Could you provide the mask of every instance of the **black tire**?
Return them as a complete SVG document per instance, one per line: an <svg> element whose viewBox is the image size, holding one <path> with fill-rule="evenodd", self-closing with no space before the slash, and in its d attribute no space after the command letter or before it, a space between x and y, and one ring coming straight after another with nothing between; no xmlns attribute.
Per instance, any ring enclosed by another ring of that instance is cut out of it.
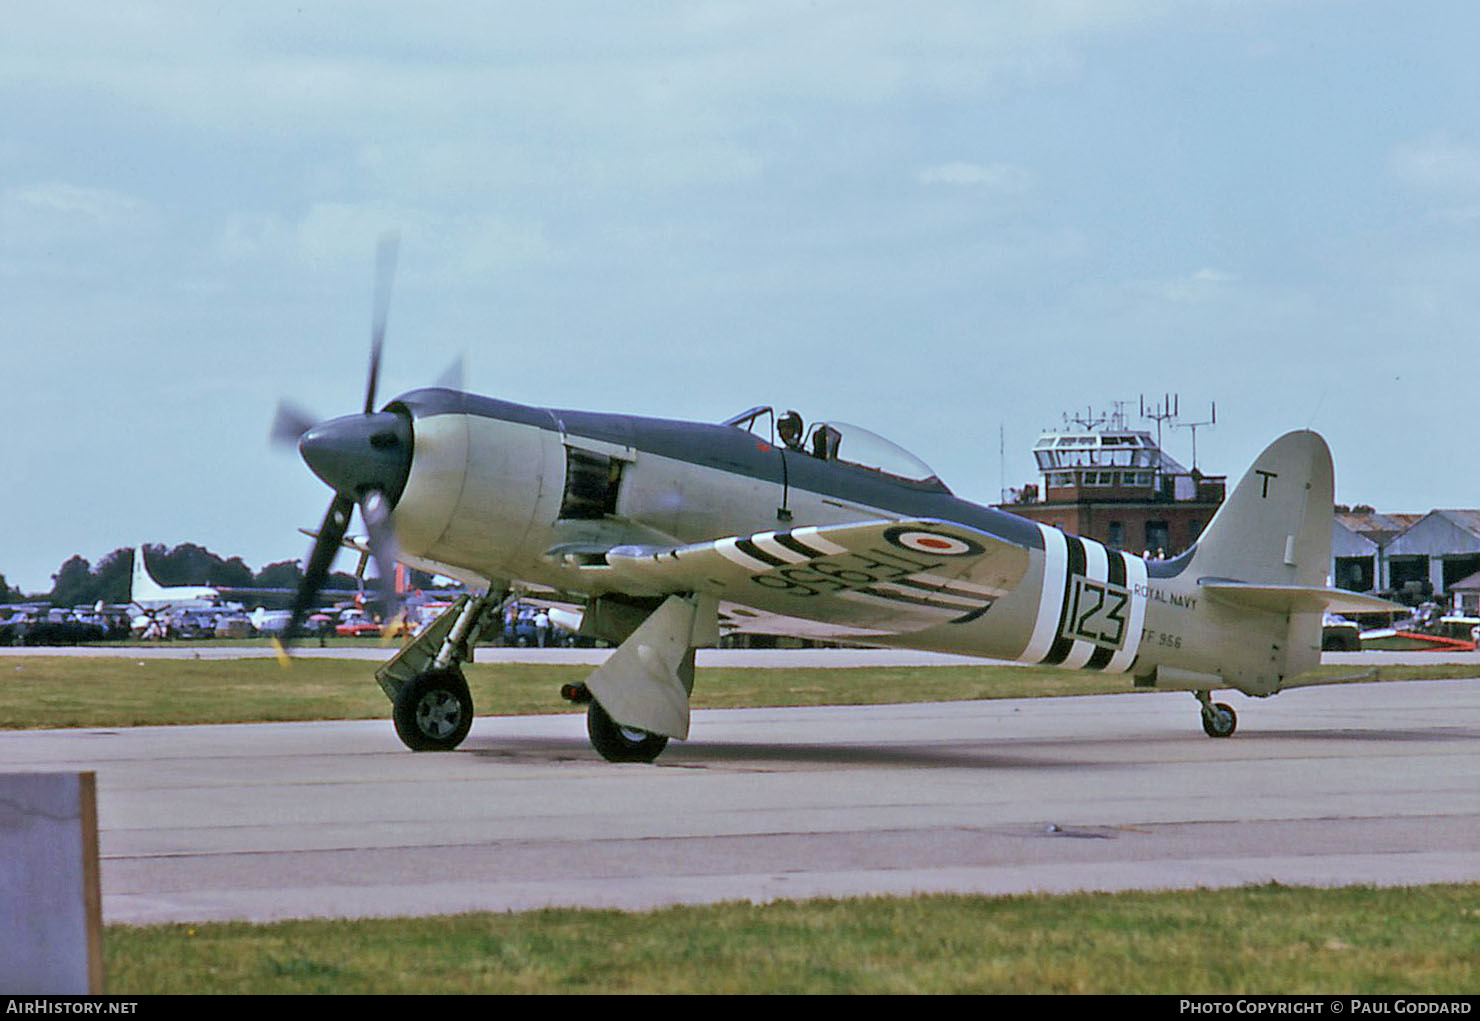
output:
<svg viewBox="0 0 1480 1021"><path fill-rule="evenodd" d="M603 758L610 762L633 762L652 763L665 748L670 738L664 735L655 734L617 724L593 698L589 704L587 713L588 733L593 746Z"/></svg>
<svg viewBox="0 0 1480 1021"><path fill-rule="evenodd" d="M1232 707L1223 703L1218 703L1213 706L1215 711L1213 715L1204 713L1202 717L1203 728L1209 737L1222 738L1230 737L1235 732L1237 724L1237 716Z"/></svg>
<svg viewBox="0 0 1480 1021"><path fill-rule="evenodd" d="M415 751L447 751L456 748L468 734L473 720L474 706L466 681L456 667L441 671L433 671L419 675L402 688L395 701L393 715L396 732L406 746Z"/></svg>

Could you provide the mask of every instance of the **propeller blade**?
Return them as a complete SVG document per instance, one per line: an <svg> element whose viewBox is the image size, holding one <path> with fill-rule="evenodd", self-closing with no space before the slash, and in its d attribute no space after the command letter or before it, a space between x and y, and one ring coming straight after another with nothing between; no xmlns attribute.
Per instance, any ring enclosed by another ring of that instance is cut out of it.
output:
<svg viewBox="0 0 1480 1021"><path fill-rule="evenodd" d="M285 655L299 628L316 602L318 593L322 588L351 520L354 504L352 498L339 494L332 502L320 528L304 570L304 575L295 598L288 622L279 645L280 652Z"/></svg>
<svg viewBox="0 0 1480 1021"><path fill-rule="evenodd" d="M278 643L279 659L286 661L288 648L317 599L348 528L357 498L339 491L335 497L316 536L282 639ZM315 466L314 456L343 470L346 434L352 441L364 427L374 427L377 419L354 420L352 415L326 423L315 434L317 440L303 439L315 423L296 409L281 404L271 434L275 440L298 442L305 459L327 482L332 472ZM363 415L371 416L374 411L391 294L399 246L399 235L393 232L383 235L378 245L370 359ZM394 585L395 557L394 532L390 522L390 503L379 489L368 489L357 480L353 484L330 482L338 488L351 490L359 496L364 517L371 536L371 548L380 571L388 609L395 600ZM353 426L346 430L345 423L353 419Z"/></svg>
<svg viewBox="0 0 1480 1021"><path fill-rule="evenodd" d="M446 389L461 391L464 386L465 364L465 358L460 354L442 373L435 382L435 386Z"/></svg>
<svg viewBox="0 0 1480 1021"><path fill-rule="evenodd" d="M395 578L397 559L397 547L389 502L379 490L372 490L366 493L360 504L361 514L367 529L371 552L376 564L377 574L377 595L382 605L384 620L388 624L400 615L400 610Z"/></svg>
<svg viewBox="0 0 1480 1021"><path fill-rule="evenodd" d="M382 236L378 249L372 332L371 357L364 409L366 415L374 411L374 407L391 293L399 246L399 235L393 232Z"/></svg>
<svg viewBox="0 0 1480 1021"><path fill-rule="evenodd" d="M297 406L285 401L279 401L270 432L270 439L273 444L279 446L296 446L301 436L320 421L314 416Z"/></svg>

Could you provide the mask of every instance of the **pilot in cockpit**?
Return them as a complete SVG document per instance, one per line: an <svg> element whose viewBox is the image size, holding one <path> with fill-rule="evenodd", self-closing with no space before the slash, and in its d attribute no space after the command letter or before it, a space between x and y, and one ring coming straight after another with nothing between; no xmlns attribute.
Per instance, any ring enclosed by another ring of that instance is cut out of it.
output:
<svg viewBox="0 0 1480 1021"><path fill-rule="evenodd" d="M824 460L836 459L838 447L842 437L839 431L825 424L818 424L813 427L812 440L812 456Z"/></svg>
<svg viewBox="0 0 1480 1021"><path fill-rule="evenodd" d="M796 451L802 451L803 421L800 415L794 410L789 410L778 419L777 426L778 433L782 441L787 448Z"/></svg>

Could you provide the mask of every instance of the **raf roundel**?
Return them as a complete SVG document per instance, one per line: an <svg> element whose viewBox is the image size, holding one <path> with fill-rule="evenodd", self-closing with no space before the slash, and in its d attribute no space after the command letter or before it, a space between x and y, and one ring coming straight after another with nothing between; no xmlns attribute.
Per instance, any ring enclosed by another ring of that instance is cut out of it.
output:
<svg viewBox="0 0 1480 1021"><path fill-rule="evenodd" d="M922 554L942 556L957 556L978 555L984 551L983 547L974 542L949 534L913 528L892 529L885 533L886 540L901 548Z"/></svg>

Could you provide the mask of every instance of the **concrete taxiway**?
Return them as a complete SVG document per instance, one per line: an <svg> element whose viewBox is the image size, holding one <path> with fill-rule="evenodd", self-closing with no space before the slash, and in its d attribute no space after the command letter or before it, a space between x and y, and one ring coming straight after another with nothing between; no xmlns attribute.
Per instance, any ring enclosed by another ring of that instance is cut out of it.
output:
<svg viewBox="0 0 1480 1021"><path fill-rule="evenodd" d="M993 893L1207 887L1267 882L1313 885L1480 881L1480 679L1351 685L1295 690L1265 701L1220 694L1240 712L1240 732L1226 741L1204 737L1189 694L1150 694L868 707L699 711L689 743L673 743L655 765L610 765L589 748L582 714L478 719L464 747L447 755L408 753L384 721L0 733L0 770L93 770L98 775L104 917L109 923L413 915L565 905L642 909L666 904L943 891Z"/></svg>

